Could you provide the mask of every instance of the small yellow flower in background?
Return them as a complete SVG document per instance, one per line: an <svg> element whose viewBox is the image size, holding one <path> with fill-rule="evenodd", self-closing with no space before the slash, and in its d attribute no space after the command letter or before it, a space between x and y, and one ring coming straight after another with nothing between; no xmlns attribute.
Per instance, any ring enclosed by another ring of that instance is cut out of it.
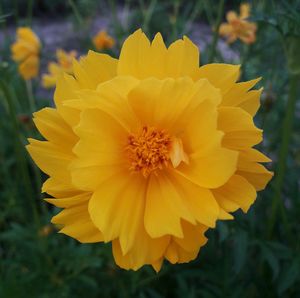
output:
<svg viewBox="0 0 300 298"><path fill-rule="evenodd" d="M253 117L259 108L261 90L250 90L260 79L237 83L240 76L239 66L224 64L210 64L199 67L199 49L186 37L176 41L167 48L159 32L151 43L142 31L138 30L124 42L119 59L90 51L85 58L73 62L73 75L59 76L54 97L56 108L46 108L34 113L34 122L46 141L30 139L27 148L35 162L49 177L42 189L53 197L45 201L64 209L52 219L52 223L64 226L59 231L84 243L101 242L111 242L115 261L122 268L136 270L147 263L151 265L158 272L166 258L171 263L186 263L196 258L200 249L207 241L204 233L215 226L217 220L234 219L231 213L240 208L246 213L255 200L257 191L264 189L272 175L261 163L271 161L252 146L262 142L262 131L253 124Z"/></svg>
<svg viewBox="0 0 300 298"><path fill-rule="evenodd" d="M53 226L52 226L48 224L49 225L46 225L40 228L39 233L38 232L39 236L44 237L48 236L49 234L53 232Z"/></svg>
<svg viewBox="0 0 300 298"><path fill-rule="evenodd" d="M11 45L12 59L19 64L19 72L22 77L26 80L32 79L38 75L39 67L40 63L39 58L40 50L41 46L40 41L36 34L29 28L25 27L21 27L17 29L17 30L15 43Z"/></svg>
<svg viewBox="0 0 300 298"><path fill-rule="evenodd" d="M248 44L254 43L256 39L256 32L257 28L255 23L246 20L250 15L250 5L246 3L240 5L240 13L239 17L234 11L229 11L226 16L227 22L229 23L222 23L219 29L219 34L227 38L228 43L232 43L238 39L238 38L245 43Z"/></svg>
<svg viewBox="0 0 300 298"><path fill-rule="evenodd" d="M96 49L99 50L109 49L113 47L115 45L115 41L114 38L107 34L108 33L104 30L100 30L93 38L93 43Z"/></svg>
<svg viewBox="0 0 300 298"><path fill-rule="evenodd" d="M72 51L68 53L61 49L56 50L57 63L51 61L48 65L48 74L44 74L42 78L42 83L43 87L48 88L54 87L56 84L57 79L61 74L65 72L65 73L72 74L73 70L72 62L74 58L75 58L77 54L76 51Z"/></svg>

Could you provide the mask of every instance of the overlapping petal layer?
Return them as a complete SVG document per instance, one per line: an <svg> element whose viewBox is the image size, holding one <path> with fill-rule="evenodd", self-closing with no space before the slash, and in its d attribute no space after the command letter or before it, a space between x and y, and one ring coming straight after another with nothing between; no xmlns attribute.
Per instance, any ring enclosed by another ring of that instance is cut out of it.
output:
<svg viewBox="0 0 300 298"><path fill-rule="evenodd" d="M262 131L256 128L252 119L258 108L261 90L249 90L256 84L257 80L237 84L240 67L226 64L213 64L199 67L199 50L187 37L166 47L159 33L151 43L139 29L125 41L118 61L106 55L91 52L79 62L73 61L73 76L65 74L58 79L55 95L56 109L45 109L35 114L35 122L46 141L29 140L28 150L39 167L50 176L42 188L53 197L48 202L65 209L51 220L63 225L62 232L82 242L112 242L114 258L120 267L136 270L145 264L151 264L158 272L164 259L174 263L188 262L196 257L201 247L206 243L205 232L209 227L214 227L217 219L231 219L231 213L241 208L245 213L256 199L256 190L262 189L273 175L259 163L270 161L265 156L252 147L262 141Z"/></svg>

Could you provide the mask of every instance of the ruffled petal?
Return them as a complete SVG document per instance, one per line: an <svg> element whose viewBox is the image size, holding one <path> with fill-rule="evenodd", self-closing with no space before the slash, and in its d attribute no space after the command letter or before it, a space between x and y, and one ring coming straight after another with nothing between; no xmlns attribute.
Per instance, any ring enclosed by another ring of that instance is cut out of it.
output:
<svg viewBox="0 0 300 298"><path fill-rule="evenodd" d="M220 89L222 95L226 94L234 85L240 75L240 65L223 64L211 63L213 64L202 65L198 70L194 72L193 77L194 80L197 80L205 78L215 87Z"/></svg>
<svg viewBox="0 0 300 298"><path fill-rule="evenodd" d="M173 235L179 237L183 237L182 228L180 222L181 218L195 224L195 220L191 212L187 207L185 202L185 198L180 195L173 184L165 174L159 172L158 176L154 175L150 176L147 190L144 222L146 231L151 237L155 238L167 235Z"/></svg>
<svg viewBox="0 0 300 298"><path fill-rule="evenodd" d="M188 76L198 68L199 62L199 51L196 45L194 44L186 37L171 44L169 48L167 49L163 41L161 34L158 33L151 44L149 40L141 30L138 30L128 37L124 43L121 51L118 66L118 75L130 75L137 78L142 79L153 77L161 79L169 77L176 78Z"/></svg>
<svg viewBox="0 0 300 298"><path fill-rule="evenodd" d="M87 208L87 202L80 205L76 205L69 208L65 209L58 214L52 218L51 222L55 224L63 225L63 228L59 231L62 233L78 240L83 243L90 243L99 242L103 241L103 237L100 231L95 227L90 218Z"/></svg>
<svg viewBox="0 0 300 298"><path fill-rule="evenodd" d="M118 238L120 243L123 255L125 255L132 247L137 242L142 240L138 239L140 235L139 230L141 225L143 225L143 214L145 206L145 202L146 182L143 176L139 175L129 175L125 172L116 175L101 184L98 189L94 192L89 204L89 212L94 223L103 234L105 242L107 242Z"/></svg>
<svg viewBox="0 0 300 298"><path fill-rule="evenodd" d="M222 145L227 148L237 150L249 148L261 142L262 140L262 130L259 129L254 125L252 116L240 108L234 107L224 107L220 108L219 107L218 127L221 130L225 133L224 137L222 141Z"/></svg>
<svg viewBox="0 0 300 298"><path fill-rule="evenodd" d="M221 208L228 212L233 212L240 208L246 213L250 207L254 202L256 198L256 191L254 187L244 178L238 175L233 175L225 185L219 188L212 190L214 196Z"/></svg>
<svg viewBox="0 0 300 298"><path fill-rule="evenodd" d="M75 132L79 138L79 141L76 145L73 150L77 158L71 164L70 169L74 185L81 189L93 191L104 181L122 169L124 169L124 164L126 161L126 156L124 150L126 144L127 136L125 131L121 125L106 113L98 109L87 109L82 112L79 125L76 127Z"/></svg>

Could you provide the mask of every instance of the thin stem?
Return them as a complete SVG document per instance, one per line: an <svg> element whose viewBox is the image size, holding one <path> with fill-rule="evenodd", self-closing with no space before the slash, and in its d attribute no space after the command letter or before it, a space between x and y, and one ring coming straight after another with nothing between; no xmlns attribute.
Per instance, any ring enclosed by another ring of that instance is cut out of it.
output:
<svg viewBox="0 0 300 298"><path fill-rule="evenodd" d="M68 0L68 2L72 9L77 20L79 24L79 25L83 25L84 23L83 19L79 12L75 3L73 0Z"/></svg>
<svg viewBox="0 0 300 298"><path fill-rule="evenodd" d="M26 82L26 88L28 97L28 101L30 110L32 113L36 111L37 109L35 102L35 101L32 88L32 82L33 81L29 80L24 81Z"/></svg>
<svg viewBox="0 0 300 298"><path fill-rule="evenodd" d="M293 123L294 118L296 101L297 97L300 75L295 75L291 74L290 77L289 93L285 117L283 121L282 133L280 150L279 155L278 166L276 172L276 176L274 182L274 195L271 212L271 215L268 228L268 237L271 238L277 216L278 208L280 208L280 212L286 229L286 232L289 233L289 225L284 206L282 196L282 191L283 185L286 169L286 163L289 151L289 145L292 133Z"/></svg>
<svg viewBox="0 0 300 298"><path fill-rule="evenodd" d="M111 10L113 22L113 26L117 42L118 44L122 36L122 25L118 17L115 1L113 0L109 0L108 2Z"/></svg>
<svg viewBox="0 0 300 298"><path fill-rule="evenodd" d="M215 25L213 37L212 43L210 49L209 57L208 59L208 63L212 63L214 59L216 51L217 44L219 36L219 28L222 20L222 16L224 11L224 0L220 0L219 2L217 18Z"/></svg>
<svg viewBox="0 0 300 298"><path fill-rule="evenodd" d="M174 0L173 11L173 16L171 20L172 26L172 40L176 39L178 33L177 26L177 21L179 9L180 4L180 0L176 0L175 2Z"/></svg>
<svg viewBox="0 0 300 298"><path fill-rule="evenodd" d="M147 33L150 33L148 32L149 26L149 24L155 8L156 6L157 0L151 0L151 1L147 9L145 9L144 19L143 26L142 25L143 30Z"/></svg>
<svg viewBox="0 0 300 298"><path fill-rule="evenodd" d="M28 0L27 11L27 25L30 27L32 23L33 7L33 0Z"/></svg>
<svg viewBox="0 0 300 298"><path fill-rule="evenodd" d="M19 4L18 0L14 0L13 3L14 13L16 25L18 26L19 22L19 13L18 2Z"/></svg>
<svg viewBox="0 0 300 298"><path fill-rule="evenodd" d="M8 105L10 117L12 123L14 134L15 148L16 154L17 164L19 168L19 171L22 176L22 180L24 183L24 192L25 192L32 210L34 220L37 226L39 226L39 221L38 214L35 203L34 198L34 194L32 190L30 174L27 166L23 143L22 142L20 136L20 131L16 115L16 112L13 100L12 99L11 93L8 86L4 81L0 80L0 88L2 89L3 93Z"/></svg>

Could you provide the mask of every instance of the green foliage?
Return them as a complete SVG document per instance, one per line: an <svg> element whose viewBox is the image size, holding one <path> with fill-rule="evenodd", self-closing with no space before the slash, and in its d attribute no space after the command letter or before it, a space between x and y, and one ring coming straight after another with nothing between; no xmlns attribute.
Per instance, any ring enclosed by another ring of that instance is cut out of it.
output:
<svg viewBox="0 0 300 298"><path fill-rule="evenodd" d="M245 214L236 211L236 221L219 222L216 229L208 231L209 242L201 251L198 258L189 264L171 265L166 262L158 275L148 266L136 272L122 270L113 263L110 244L81 244L57 232L56 227L50 225L50 218L59 211L41 200L40 186L46 177L36 168L24 148L28 136L39 138L31 119L31 112L25 84L17 73L16 65L10 59L9 47L12 37L8 36L0 46L0 297L37 297L41 298L88 297L136 297L145 298L176 297L232 298L273 297L300 297L300 227L299 223L300 207L299 179L300 175L300 138L299 87L296 106L292 113L296 116L289 141L283 187L281 191L280 204L274 215L274 226L270 229L271 214L273 209L275 181L270 184L266 190L260 193L254 206ZM259 76L263 77L261 84L265 89L262 98L262 106L255 120L258 126L264 128L265 140L259 148L274 160L272 170L276 169L282 138L282 120L285 116L289 94L290 66L299 63L299 1L258 1L253 1L253 14L250 18L258 24L257 42L248 48L238 42L230 48L239 55L238 59L243 65L242 79L251 79ZM119 51L119 46L127 34L141 25L150 37L160 30L168 42L194 30L194 22L203 22L213 27L217 15L218 5L207 0L197 1L166 0L162 1L126 1L122 2L104 1L98 6L110 16L110 28L117 40L118 47L112 51L117 55ZM79 20L68 1L35 1L33 17L40 15L39 7L48 7L45 12L58 15L63 11L73 19ZM21 11L27 8L27 1L3 1L0 19L0 27L7 24L9 12L17 21ZM79 17L85 24L82 29L85 33L91 16L96 14L96 1L80 0L74 2ZM39 81L33 85L38 108L52 105L51 95L40 92ZM228 62L221 51L217 48L214 60L218 62ZM202 65L206 61L211 49L207 47L201 54ZM230 7L226 0L224 7L238 9L239 1L232 2ZM79 44L77 50L86 53L85 44ZM293 45L287 46L290 37L295 41ZM121 19L120 12L131 11ZM80 32L80 27L77 23L74 35Z"/></svg>

